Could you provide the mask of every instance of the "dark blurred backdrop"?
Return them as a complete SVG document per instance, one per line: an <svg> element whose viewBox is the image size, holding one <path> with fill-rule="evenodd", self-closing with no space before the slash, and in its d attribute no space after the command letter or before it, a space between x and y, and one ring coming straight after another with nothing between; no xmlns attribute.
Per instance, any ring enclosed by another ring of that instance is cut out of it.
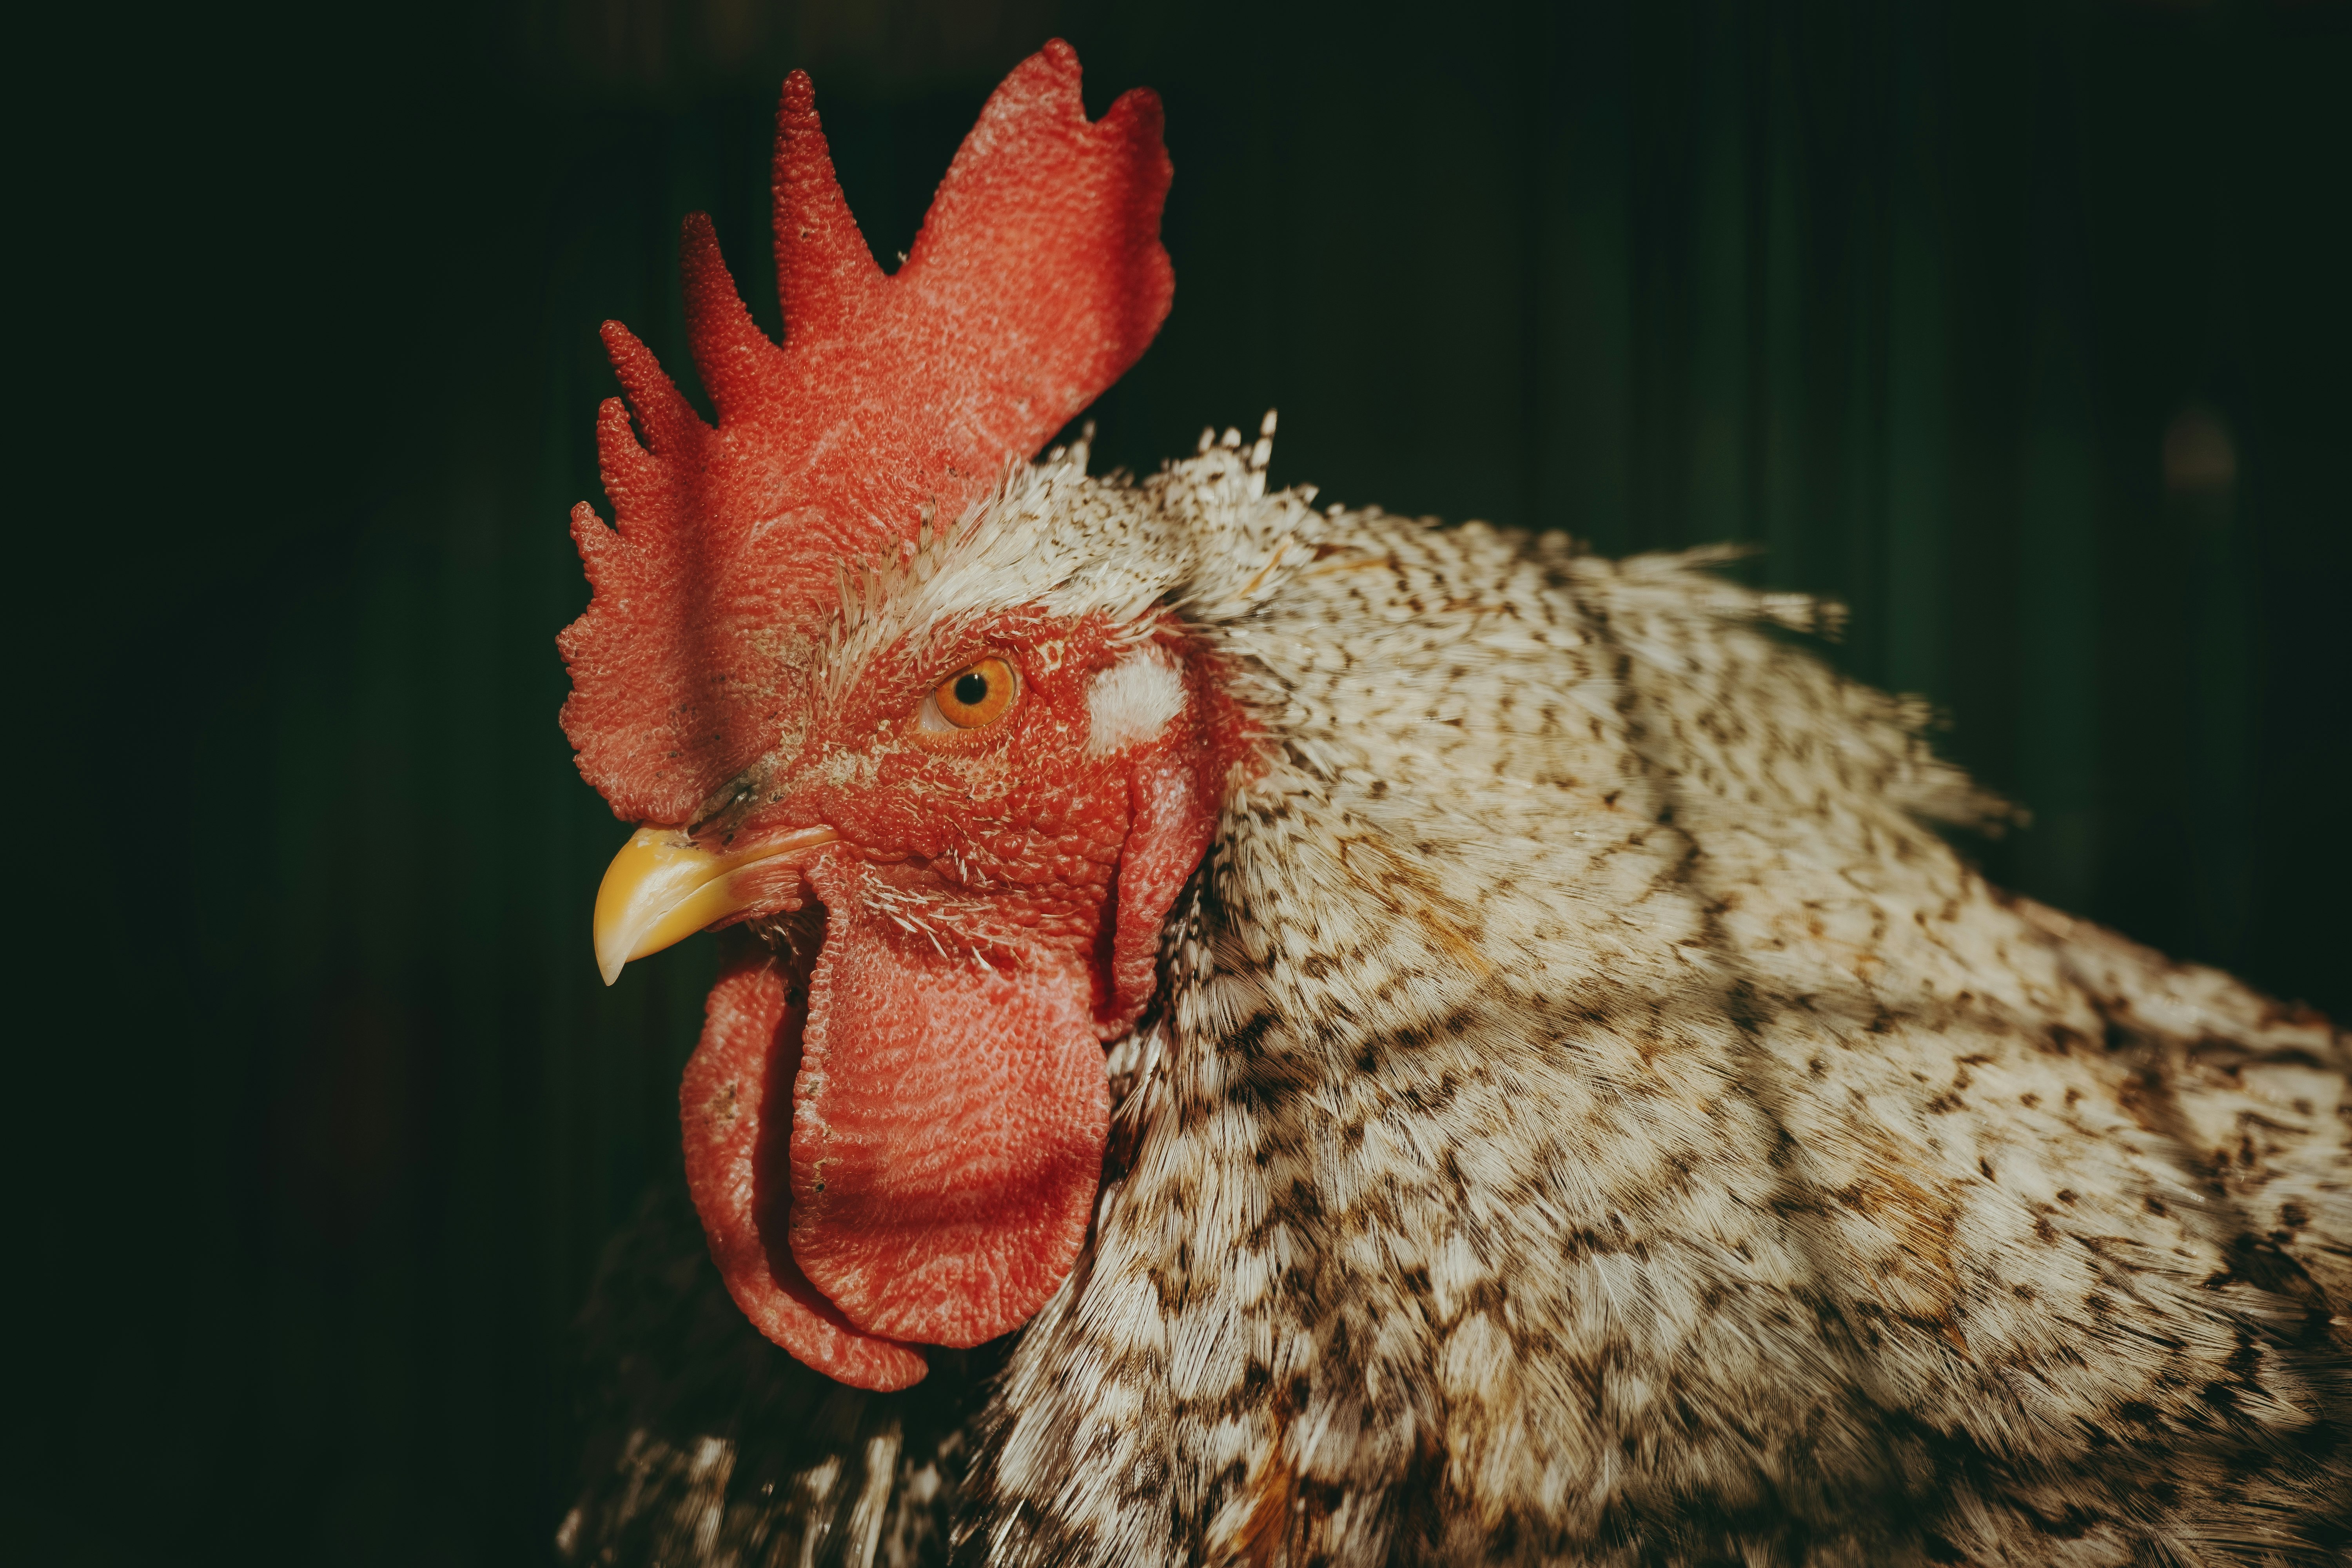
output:
<svg viewBox="0 0 2352 1568"><path fill-rule="evenodd" d="M2348 61L2343 8L2257 1L1309 6L1035 0L509 0L277 13L85 11L71 26L17 25L13 248L35 279L16 291L13 634L22 916L8 1098L20 1231L0 1551L16 1562L526 1563L544 1559L570 1462L563 1340L604 1237L676 1148L674 1088L712 958L694 942L599 985L586 934L593 888L624 831L576 776L553 716L565 687L551 638L586 599L563 515L591 496L601 320L624 318L690 384L673 260L680 215L710 209L755 315L776 331L764 185L777 82L808 67L852 205L888 265L993 81L1053 34L1077 45L1094 111L1134 84L1161 91L1177 174L1165 225L1180 287L1159 344L1097 409L1106 461L1142 468L1277 405L1276 475L1353 504L1570 530L1613 553L1735 538L1766 547L1753 575L1850 602L1846 667L1949 711L1948 750L2034 813L2031 830L1964 847L1998 879L2336 1013L2352 1012L2346 611L2352 436L2345 384Z"/></svg>

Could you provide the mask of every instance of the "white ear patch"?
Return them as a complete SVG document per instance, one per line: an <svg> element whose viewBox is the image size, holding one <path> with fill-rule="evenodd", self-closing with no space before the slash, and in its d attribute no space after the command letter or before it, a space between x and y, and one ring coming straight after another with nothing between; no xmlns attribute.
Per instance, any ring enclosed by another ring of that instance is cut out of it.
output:
<svg viewBox="0 0 2352 1568"><path fill-rule="evenodd" d="M1158 647L1146 647L1092 678L1087 689L1090 728L1086 752L1091 755L1107 755L1132 744L1154 739L1182 709L1185 696L1181 672Z"/></svg>

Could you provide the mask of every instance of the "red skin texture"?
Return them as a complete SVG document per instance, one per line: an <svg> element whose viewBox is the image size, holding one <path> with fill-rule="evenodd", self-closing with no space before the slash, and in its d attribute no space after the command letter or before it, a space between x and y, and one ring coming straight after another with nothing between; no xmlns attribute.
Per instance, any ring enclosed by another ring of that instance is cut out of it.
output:
<svg viewBox="0 0 2352 1568"><path fill-rule="evenodd" d="M998 480L1008 459L1028 459L1141 355L1171 306L1174 278L1157 228L1171 174L1157 98L1141 89L1121 96L1098 121L1087 121L1076 52L1056 39L1007 75L951 164L903 266L884 275L855 223L836 181L807 76L794 71L782 90L773 176L775 247L784 342L766 339L741 302L704 214L687 219L681 254L689 347L719 422L707 426L641 342L617 322L605 323L604 341L629 403L608 399L599 416L599 464L617 524L608 529L586 502L574 510L572 531L594 591L590 608L558 638L573 686L562 715L583 773L625 821L682 824L699 818L721 789L765 752L798 693L775 655L779 635L816 632L837 604L836 570L915 538L928 512L952 521Z"/></svg>
<svg viewBox="0 0 2352 1568"><path fill-rule="evenodd" d="M573 683L562 718L583 773L624 820L683 826L727 805L714 838L830 826L842 842L758 872L765 898L746 919L824 903L825 925L804 920L789 960L741 960L721 978L682 1092L689 1182L730 1290L763 1331L811 1364L861 1387L900 1387L922 1375L921 1356L893 1337L968 1345L1025 1321L1069 1269L1097 1185L1107 1113L1099 1044L1130 1026L1149 1000L1159 923L1206 847L1240 725L1195 668L1193 709L1159 742L1117 759L1085 758L1084 676L1111 658L1101 633L1013 616L969 649L875 670L850 700L815 718L802 653L836 606L838 568L891 552L935 516L950 521L1097 396L1143 352L1171 306L1174 279L1157 228L1171 173L1154 96L1133 90L1089 122L1074 50L1056 39L1006 77L956 157L906 261L887 277L877 268L839 188L805 75L787 79L777 121L774 232L784 341L769 342L742 306L705 216L687 220L682 259L690 350L719 420L707 426L639 342L614 322L604 337L625 394L602 409L598 454L615 527L582 504L572 528L594 595L558 640ZM942 742L908 731L930 687L992 648L1018 661L1030 686L998 726Z"/></svg>
<svg viewBox="0 0 2352 1568"><path fill-rule="evenodd" d="M810 1024L793 1095L791 1252L811 1282L858 1328L892 1338L957 1346L977 1345L1025 1321L1068 1271L1082 1243L1101 1166L1109 1113L1101 1046L1091 1026L1088 977L1079 956L1048 947L1002 956L985 970L964 952L942 957L927 939L902 931L856 896L855 880L882 871L828 856L809 876L830 917L810 996Z"/></svg>
<svg viewBox="0 0 2352 1568"><path fill-rule="evenodd" d="M730 961L708 998L706 1028L680 1083L681 1117L689 1187L722 1277L738 1305L760 1331L807 1363L855 1386L881 1390L907 1387L923 1377L928 1366L919 1351L858 1332L801 1274L788 1250L767 1247L766 1235L782 1227L757 1223L762 1206L789 1207L761 1191L761 1166L772 1166L771 1112L781 1114L789 1137L791 1101L770 1094L769 1072L797 1068L802 1010L789 1006L786 970L774 957L754 947Z"/></svg>
<svg viewBox="0 0 2352 1568"><path fill-rule="evenodd" d="M769 900L747 918L822 904L823 928L801 915L797 964L807 968L806 1013L794 1005L795 961L751 960L722 977L684 1089L689 1183L728 1288L762 1331L817 1370L858 1387L900 1387L920 1376L919 1352L901 1342L971 1346L1025 1323L1066 1277L1083 1243L1099 1179L1109 1111L1101 1044L1130 1029L1152 996L1158 935L1174 899L1207 848L1229 773L1250 759L1254 736L1203 651L1169 632L1160 640L1184 668L1187 703L1159 736L1108 757L1087 756L1087 681L1122 655L1108 625L1013 611L932 647L919 660L886 653L850 695L813 724L797 756L774 759L775 796L703 832L738 846L822 824L841 840L778 870ZM932 686L992 653L1019 671L1021 694L994 726L944 737L917 731L914 718Z"/></svg>

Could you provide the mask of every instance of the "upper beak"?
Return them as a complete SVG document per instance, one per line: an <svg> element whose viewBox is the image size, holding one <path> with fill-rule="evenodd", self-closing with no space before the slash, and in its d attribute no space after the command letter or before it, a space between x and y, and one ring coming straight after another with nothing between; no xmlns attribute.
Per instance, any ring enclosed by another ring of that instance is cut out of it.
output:
<svg viewBox="0 0 2352 1568"><path fill-rule="evenodd" d="M705 848L682 829L647 826L638 829L612 861L600 888L594 910L593 941L598 967L606 984L614 984L626 963L665 949L694 932L744 910L773 886L772 879L745 876L751 867L834 842L837 837L830 827L812 827L718 852Z"/></svg>

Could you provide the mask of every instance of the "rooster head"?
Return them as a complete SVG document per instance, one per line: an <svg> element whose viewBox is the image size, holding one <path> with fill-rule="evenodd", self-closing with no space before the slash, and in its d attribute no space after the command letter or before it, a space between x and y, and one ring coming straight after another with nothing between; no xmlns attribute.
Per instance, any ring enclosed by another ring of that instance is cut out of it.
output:
<svg viewBox="0 0 2352 1568"><path fill-rule="evenodd" d="M1109 1108L1104 1055L1151 1003L1160 927L1211 842L1228 781L1249 764L1255 731L1219 661L1174 607L1204 540L1086 478L1084 447L1025 462L1140 354L1170 308L1173 277L1157 227L1171 173L1153 96L1134 90L1089 123L1073 50L1055 41L1005 79L961 149L902 267L884 276L846 210L803 74L784 86L774 172L776 261L786 331L781 346L753 326L701 216L687 220L683 265L691 351L719 421L707 426L625 328L604 330L627 399L604 405L599 455L617 527L583 504L572 520L593 598L560 641L573 684L562 718L584 776L636 830L608 871L594 916L597 959L609 984L626 962L712 926L744 924L756 937L725 963L681 1093L688 1182L729 1290L759 1329L805 1363L849 1384L891 1389L923 1376L922 1345L971 1346L1024 1323L1070 1273L1101 1177Z"/></svg>

